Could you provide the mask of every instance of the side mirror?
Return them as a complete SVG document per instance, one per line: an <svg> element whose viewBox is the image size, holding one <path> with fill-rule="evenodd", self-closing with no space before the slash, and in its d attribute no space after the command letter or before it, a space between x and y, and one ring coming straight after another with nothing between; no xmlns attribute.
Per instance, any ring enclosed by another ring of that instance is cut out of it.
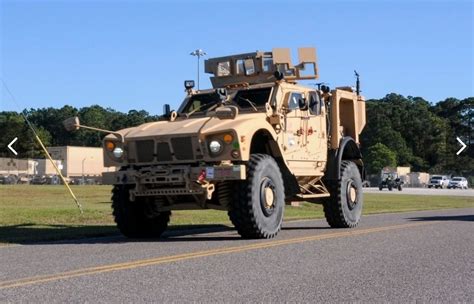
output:
<svg viewBox="0 0 474 304"><path fill-rule="evenodd" d="M298 105L300 110L304 111L308 110L308 104L305 98L300 98L298 101Z"/></svg>
<svg viewBox="0 0 474 304"><path fill-rule="evenodd" d="M168 118L169 116L170 118L171 112L170 106L169 104L165 104L163 107L163 116Z"/></svg>
<svg viewBox="0 0 474 304"><path fill-rule="evenodd" d="M72 117L67 119L63 121L63 124L66 130L69 131L69 132L78 130L80 127L80 122L79 117L75 116L77 117Z"/></svg>

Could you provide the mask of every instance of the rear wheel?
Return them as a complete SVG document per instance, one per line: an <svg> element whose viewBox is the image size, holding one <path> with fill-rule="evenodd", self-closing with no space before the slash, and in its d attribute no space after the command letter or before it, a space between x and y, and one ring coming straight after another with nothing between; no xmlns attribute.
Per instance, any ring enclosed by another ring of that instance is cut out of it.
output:
<svg viewBox="0 0 474 304"><path fill-rule="evenodd" d="M351 228L357 226L360 220L362 212L363 202L362 180L358 168L355 163L346 160L341 162L341 180L334 184L330 185L330 197L324 199L323 204L325 216L329 225L334 228Z"/></svg>
<svg viewBox="0 0 474 304"><path fill-rule="evenodd" d="M402 184L398 185L398 187L397 187L399 191L402 191L402 185L400 185Z"/></svg>
<svg viewBox="0 0 474 304"><path fill-rule="evenodd" d="M284 212L284 187L281 173L278 164L271 156L263 154L252 154L247 167L247 180L237 183L234 193L234 197L231 202L228 214L231 221L234 225L241 236L245 238L273 238L280 231Z"/></svg>
<svg viewBox="0 0 474 304"><path fill-rule="evenodd" d="M137 198L133 203L129 198L129 194L130 186L116 185L112 191L112 201L113 215L118 228L123 235L132 238L155 238L160 237L167 227L170 219L171 213L170 211L158 212L156 208L156 201L152 198Z"/></svg>

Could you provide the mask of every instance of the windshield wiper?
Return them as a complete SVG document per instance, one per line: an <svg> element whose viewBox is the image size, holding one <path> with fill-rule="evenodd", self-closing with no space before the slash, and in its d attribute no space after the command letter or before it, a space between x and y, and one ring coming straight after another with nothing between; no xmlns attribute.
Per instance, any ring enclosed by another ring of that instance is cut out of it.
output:
<svg viewBox="0 0 474 304"><path fill-rule="evenodd" d="M203 104L198 107L190 112L185 114L188 119L191 115L200 110L204 107L206 106L210 106L207 111L209 111L213 109L217 106L220 101L221 100L216 100L216 101L209 103Z"/></svg>
<svg viewBox="0 0 474 304"><path fill-rule="evenodd" d="M255 104L255 103L248 99L241 96L239 96L239 99L241 99L249 103L256 112L258 112L258 110Z"/></svg>

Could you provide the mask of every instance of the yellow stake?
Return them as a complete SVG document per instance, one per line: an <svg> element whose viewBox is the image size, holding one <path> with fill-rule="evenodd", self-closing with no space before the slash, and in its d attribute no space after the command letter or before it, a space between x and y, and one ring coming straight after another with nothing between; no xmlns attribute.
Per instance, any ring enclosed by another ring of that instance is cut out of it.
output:
<svg viewBox="0 0 474 304"><path fill-rule="evenodd" d="M41 140L38 136L39 135L35 135L37 141L38 141L46 156L50 161L58 174L60 177L63 183L66 187L74 200L81 213L83 215L83 211L82 206L77 199L69 185L66 181L64 177L54 161L43 144Z"/></svg>
<svg viewBox="0 0 474 304"><path fill-rule="evenodd" d="M41 140L38 136L34 128L26 116L23 112L20 112L20 113L29 127L33 133L37 141L38 141L44 152L47 157L53 165L56 171L61 178L61 179L66 187L69 191L76 204L79 209L81 214L83 214L83 210L81 205L69 186L64 177L57 166L54 162L49 153L48 153ZM0 76L0 79L3 85L7 92L11 97L13 101L19 109L19 106L16 100L16 99L9 89L4 80Z"/></svg>

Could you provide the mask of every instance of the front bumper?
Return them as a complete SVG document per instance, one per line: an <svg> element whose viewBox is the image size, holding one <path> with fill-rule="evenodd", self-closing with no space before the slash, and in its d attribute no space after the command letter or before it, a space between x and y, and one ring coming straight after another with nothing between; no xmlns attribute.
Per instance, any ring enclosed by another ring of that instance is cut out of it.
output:
<svg viewBox="0 0 474 304"><path fill-rule="evenodd" d="M132 200L137 196L166 196L191 195L204 196L204 199L211 199L214 188L214 184L221 181L242 180L246 180L246 169L245 165L229 165L200 166L195 167L188 165L168 165L144 167L137 169L128 169L110 173L104 173L104 183L108 184L121 185L132 184L136 185L135 189L130 191Z"/></svg>

